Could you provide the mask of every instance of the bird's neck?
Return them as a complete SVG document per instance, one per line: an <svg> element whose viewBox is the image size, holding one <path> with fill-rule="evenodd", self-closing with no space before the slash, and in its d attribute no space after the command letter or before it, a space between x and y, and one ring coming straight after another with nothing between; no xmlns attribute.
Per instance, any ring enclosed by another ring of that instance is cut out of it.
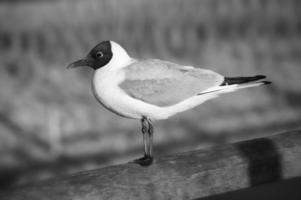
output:
<svg viewBox="0 0 301 200"><path fill-rule="evenodd" d="M131 63L133 59L129 56L127 52L118 44L114 42L111 42L111 46L113 54L112 58L111 59L107 65L106 64L105 68L115 69L122 68L126 66Z"/></svg>

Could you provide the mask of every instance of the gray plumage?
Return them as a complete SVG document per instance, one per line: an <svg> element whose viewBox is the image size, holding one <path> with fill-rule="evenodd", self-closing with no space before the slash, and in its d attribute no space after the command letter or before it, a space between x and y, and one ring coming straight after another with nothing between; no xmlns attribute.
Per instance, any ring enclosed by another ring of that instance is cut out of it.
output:
<svg viewBox="0 0 301 200"><path fill-rule="evenodd" d="M148 60L143 60L135 62L125 69L125 80L121 83L119 85L126 93L133 97L158 106L170 106L180 102L188 98L196 95L209 88L220 85L224 81L224 77L217 73L210 70L187 66L183 66L173 63L156 59L150 59Z"/></svg>

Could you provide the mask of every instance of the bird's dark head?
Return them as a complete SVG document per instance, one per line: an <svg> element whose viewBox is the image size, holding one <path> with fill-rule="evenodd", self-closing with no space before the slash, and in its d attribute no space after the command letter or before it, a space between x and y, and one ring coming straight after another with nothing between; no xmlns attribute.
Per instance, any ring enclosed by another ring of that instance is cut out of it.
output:
<svg viewBox="0 0 301 200"><path fill-rule="evenodd" d="M83 66L88 66L96 70L104 66L109 63L113 56L112 49L111 41L103 41L94 47L85 58L78 60L70 64L69 64L67 68L73 68Z"/></svg>

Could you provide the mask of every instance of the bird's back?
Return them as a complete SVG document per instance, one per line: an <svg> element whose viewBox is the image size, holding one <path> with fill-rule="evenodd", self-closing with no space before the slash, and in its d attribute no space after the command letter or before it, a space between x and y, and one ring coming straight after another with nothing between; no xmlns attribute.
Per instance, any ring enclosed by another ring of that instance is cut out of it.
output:
<svg viewBox="0 0 301 200"><path fill-rule="evenodd" d="M150 59L148 60L143 60L135 62L125 68L125 80L118 85L128 94L134 98L159 106L169 106L175 104L195 95L211 87L219 86L224 81L224 77L212 71L188 66L182 66L171 62L154 59Z"/></svg>

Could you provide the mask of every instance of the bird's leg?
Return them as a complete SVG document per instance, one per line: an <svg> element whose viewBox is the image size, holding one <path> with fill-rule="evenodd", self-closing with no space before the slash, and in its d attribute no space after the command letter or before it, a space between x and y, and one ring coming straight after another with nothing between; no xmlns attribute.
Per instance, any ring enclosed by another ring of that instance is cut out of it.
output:
<svg viewBox="0 0 301 200"><path fill-rule="evenodd" d="M144 151L144 157L147 157L149 154L149 136L147 132L148 128L147 126L148 126L146 118L142 118L141 120L142 128L141 130L143 135Z"/></svg>
<svg viewBox="0 0 301 200"><path fill-rule="evenodd" d="M151 133L152 133L152 126L149 121L150 120L145 117L144 116L141 120L142 128L143 139L144 147L144 156L141 158L134 160L134 162L139 164L143 166L146 166L151 164L152 162L152 134L151 135L150 132L150 125L151 127Z"/></svg>
<svg viewBox="0 0 301 200"><path fill-rule="evenodd" d="M153 156L153 127L152 123L150 119L147 119L148 126L148 130L149 144L149 148L148 153L149 151L149 156L152 160Z"/></svg>

